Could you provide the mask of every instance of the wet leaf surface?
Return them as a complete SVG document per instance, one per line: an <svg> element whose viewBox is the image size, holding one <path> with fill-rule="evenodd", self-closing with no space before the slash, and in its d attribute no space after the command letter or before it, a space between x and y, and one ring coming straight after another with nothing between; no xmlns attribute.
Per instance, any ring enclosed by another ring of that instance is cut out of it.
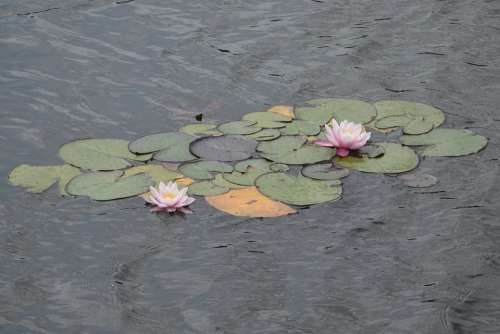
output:
<svg viewBox="0 0 500 334"><path fill-rule="evenodd" d="M199 162L188 163L184 164L179 167L179 171L184 175L194 179L201 180L209 180L214 178L216 176L212 173L228 173L233 171L233 167L229 164L217 161L197 161Z"/></svg>
<svg viewBox="0 0 500 334"><path fill-rule="evenodd" d="M53 185L58 182L59 193L62 195L67 195L65 188L67 183L74 177L80 174L80 170L78 168L68 165L44 166L35 166L23 164L13 169L9 175L9 181L12 185L22 187L27 191L33 193L40 193L48 189Z"/></svg>
<svg viewBox="0 0 500 334"><path fill-rule="evenodd" d="M242 136L234 135L224 135L226 136L214 137L210 137L202 138L193 142L190 147L191 152L200 158L208 160L227 161L236 161L250 158L254 153L257 145L257 141Z"/></svg>

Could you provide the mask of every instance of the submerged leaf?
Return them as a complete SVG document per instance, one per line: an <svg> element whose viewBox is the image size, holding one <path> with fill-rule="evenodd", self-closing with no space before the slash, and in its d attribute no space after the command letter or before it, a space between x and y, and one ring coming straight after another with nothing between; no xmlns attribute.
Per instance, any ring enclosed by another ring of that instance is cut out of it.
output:
<svg viewBox="0 0 500 334"><path fill-rule="evenodd" d="M87 196L92 199L101 201L119 199L135 196L146 192L153 183L150 177L145 174L138 174L127 177L121 177L125 174L121 171L115 171L111 172L97 172L79 175L72 179L66 186L66 190L69 194L77 196Z"/></svg>
<svg viewBox="0 0 500 334"><path fill-rule="evenodd" d="M303 168L301 172L304 176L314 179L323 180L335 180L343 178L349 175L350 173L349 169L343 168L339 168L330 163L331 164L324 164L308 165Z"/></svg>
<svg viewBox="0 0 500 334"><path fill-rule="evenodd" d="M221 132L217 130L217 124L199 123L195 123L193 124L189 124L180 128L179 131L190 135L197 136L219 136L223 134Z"/></svg>
<svg viewBox="0 0 500 334"><path fill-rule="evenodd" d="M244 115L242 119L248 121L256 121L255 127L262 128L281 128L286 126L286 123L292 120L290 117L284 116L280 114L271 112L252 112Z"/></svg>
<svg viewBox="0 0 500 334"><path fill-rule="evenodd" d="M218 137L208 137L199 139L193 142L190 147L191 152L200 158L208 160L227 161L234 161L247 159L252 156L257 145L257 141L238 135L225 135Z"/></svg>
<svg viewBox="0 0 500 334"><path fill-rule="evenodd" d="M214 184L213 182L209 181L199 181L201 182L196 182L191 184L188 189L188 194L192 195L205 196L213 196L223 194L229 191L230 189L226 187L222 187Z"/></svg>
<svg viewBox="0 0 500 334"><path fill-rule="evenodd" d="M463 156L478 152L486 146L488 142L486 138L468 130L460 129L435 129L428 133L420 135L404 135L400 137L400 141L403 145L412 146L425 146L418 151L424 156Z"/></svg>
<svg viewBox="0 0 500 334"><path fill-rule="evenodd" d="M230 122L219 125L218 130L224 134L229 135L246 135L255 133L260 131L261 128L254 126L257 122L255 121L233 121L235 122Z"/></svg>
<svg viewBox="0 0 500 334"><path fill-rule="evenodd" d="M376 110L371 104L357 100L337 98L326 98L324 99L315 99L307 101L305 106L296 109L296 114L298 119L307 120L318 125L323 125L329 122L333 118L340 122L346 120L352 122L364 124L369 122L375 118L376 114Z"/></svg>
<svg viewBox="0 0 500 334"><path fill-rule="evenodd" d="M128 148L129 142L125 140L115 139L83 139L68 143L62 146L59 151L59 155L63 160L71 165L91 170L110 170L123 169L132 165L126 160L145 161L151 159L151 154L135 154L130 152Z"/></svg>
<svg viewBox="0 0 500 334"><path fill-rule="evenodd" d="M409 187L420 188L430 187L433 186L438 183L438 179L431 175L427 174L407 173L409 174L405 174L398 176L398 179L405 185Z"/></svg>
<svg viewBox="0 0 500 334"><path fill-rule="evenodd" d="M364 172L377 173L400 173L412 170L418 166L418 157L413 150L396 143L372 143L375 145L379 145L383 147L385 153L381 157L371 158L367 156L358 157L352 156L342 157L336 157L334 160L337 165L347 168Z"/></svg>
<svg viewBox="0 0 500 334"><path fill-rule="evenodd" d="M80 170L78 168L68 165L44 166L32 166L23 164L13 169L9 175L9 182L13 185L22 187L26 189L26 191L33 193L40 193L48 189L57 182L59 182L59 193L62 195L67 195L65 188L66 184L74 177L80 174Z"/></svg>
<svg viewBox="0 0 500 334"><path fill-rule="evenodd" d="M211 205L221 211L236 216L263 218L264 217L276 217L288 215L296 213L296 210L280 202L274 201L260 193L255 187L249 187L245 188L232 190L222 195L206 197L206 201Z"/></svg>
<svg viewBox="0 0 500 334"><path fill-rule="evenodd" d="M269 173L258 177L256 181L256 185L260 192L269 197L275 200L289 204L298 205L308 205L321 203L336 200L340 198L342 190L341 186L332 186L323 181L310 179L301 175L295 176L284 173Z"/></svg>
<svg viewBox="0 0 500 334"><path fill-rule="evenodd" d="M213 172L226 173L233 171L233 167L229 164L217 161L197 161L199 162L188 163L184 164L179 167L180 172L185 175L191 178L199 180L209 180L214 178Z"/></svg>

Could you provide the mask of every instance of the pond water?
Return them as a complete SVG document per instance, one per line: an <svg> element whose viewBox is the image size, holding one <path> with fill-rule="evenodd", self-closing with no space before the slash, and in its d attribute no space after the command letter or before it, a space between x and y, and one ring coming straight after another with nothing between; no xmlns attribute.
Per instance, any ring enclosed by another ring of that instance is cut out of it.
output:
<svg viewBox="0 0 500 334"><path fill-rule="evenodd" d="M8 0L0 3L0 330L1 334L36 333L233 333L237 334L298 333L500 333L500 190L499 173L500 5L498 1L294 0L244 1L81 0L21 1ZM196 214L183 217L150 214L139 198L99 204L83 198L61 200L54 190L37 196L7 185L7 173L18 164L58 164L58 146L77 138L112 137L131 139L150 133L175 130L202 113L205 119L227 121L279 104L299 103L314 97L350 97L372 102L383 98L412 100L437 106L446 113L448 127L469 128L489 138L489 145L481 154L459 158L429 158L421 161L420 171L437 176L440 184L428 189L405 188L395 177L354 173L345 180L343 200L313 207L293 216L270 219L250 219L228 216L198 200L192 207Z"/></svg>

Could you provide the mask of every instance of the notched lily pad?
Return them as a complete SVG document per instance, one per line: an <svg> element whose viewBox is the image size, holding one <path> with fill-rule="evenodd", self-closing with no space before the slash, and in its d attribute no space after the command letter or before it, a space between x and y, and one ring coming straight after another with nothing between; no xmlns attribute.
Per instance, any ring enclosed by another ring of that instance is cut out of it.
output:
<svg viewBox="0 0 500 334"><path fill-rule="evenodd" d="M462 129L435 129L428 133L420 135L404 135L400 137L400 141L403 145L412 146L423 146L416 149L424 156L463 156L479 152L481 150L487 145L488 141L485 137L478 135L471 131Z"/></svg>
<svg viewBox="0 0 500 334"><path fill-rule="evenodd" d="M304 120L293 120L292 122L288 123L285 127L280 129L280 132L284 135L307 135L305 136L313 135L317 135L320 131L320 126L312 122Z"/></svg>
<svg viewBox="0 0 500 334"><path fill-rule="evenodd" d="M191 184L188 189L188 194L190 195L207 196L213 196L223 194L229 191L230 189L226 187L222 187L217 185L210 181L199 181L201 182L196 182Z"/></svg>
<svg viewBox="0 0 500 334"><path fill-rule="evenodd" d="M247 186L240 185L238 184L232 183L224 179L223 174L217 174L213 180L212 181L213 184L219 186L219 187L223 187L231 189L241 189L247 187Z"/></svg>
<svg viewBox="0 0 500 334"><path fill-rule="evenodd" d="M247 135L259 132L261 128L254 126L257 122L255 121L233 121L235 122L230 122L219 125L218 130L226 135Z"/></svg>
<svg viewBox="0 0 500 334"><path fill-rule="evenodd" d="M227 161L235 161L247 159L254 154L257 143L255 140L247 138L243 136L235 135L225 135L218 137L208 137L199 139L190 144L190 148L191 152L200 158L208 160Z"/></svg>
<svg viewBox="0 0 500 334"><path fill-rule="evenodd" d="M196 139L196 137L180 132L170 132L166 133L162 133L145 136L134 141L129 144L129 151L137 153L149 153L156 152L154 155L154 159L158 161L169 162L181 162L193 160L197 158L190 153L189 148L190 143Z"/></svg>
<svg viewBox="0 0 500 334"><path fill-rule="evenodd" d="M271 168L272 163L264 159L249 159L251 160L242 161L235 165L235 169L232 173L224 174L223 178L229 182L245 186L249 186L254 185L255 179L259 176L263 174L271 172L270 166Z"/></svg>
<svg viewBox="0 0 500 334"><path fill-rule="evenodd" d="M385 153L385 149L380 145L374 145L368 144L355 151L352 151L351 155L359 157L366 156L369 158L376 158L381 156Z"/></svg>
<svg viewBox="0 0 500 334"><path fill-rule="evenodd" d="M179 167L180 172L184 175L194 179L201 180L209 180L215 177L213 174L214 172L221 173L229 173L233 171L233 167L229 164L217 161L197 161L199 162L188 163L184 164Z"/></svg>
<svg viewBox="0 0 500 334"><path fill-rule="evenodd" d="M305 107L296 108L296 115L298 119L307 120L321 126L329 122L333 118L340 122L344 120L364 124L373 120L376 116L376 110L371 104L357 100L337 98L327 98L323 99L315 99L307 101Z"/></svg>
<svg viewBox="0 0 500 334"><path fill-rule="evenodd" d="M308 165L303 168L301 172L304 176L314 179L323 180L335 180L343 178L349 175L350 173L349 169L343 168L338 168L331 163L329 164L324 164Z"/></svg>
<svg viewBox="0 0 500 334"><path fill-rule="evenodd" d="M275 139L281 136L281 132L279 130L275 129L262 129L261 131L248 135L247 137L254 139L258 141L267 141Z"/></svg>
<svg viewBox="0 0 500 334"><path fill-rule="evenodd" d="M269 173L258 177L256 181L256 185L260 192L273 199L285 203L295 205L308 205L321 203L336 200L340 198L342 191L341 186L332 186L323 181L310 179L301 175L295 176L284 173Z"/></svg>
<svg viewBox="0 0 500 334"><path fill-rule="evenodd" d="M242 119L248 121L254 121L257 123L253 126L260 128L280 128L285 127L287 122L291 122L292 118L283 115L278 113L270 112L252 112L244 115Z"/></svg>
<svg viewBox="0 0 500 334"><path fill-rule="evenodd" d="M167 183L168 181L172 181L176 179L179 179L183 177L183 175L176 171L168 169L164 166L160 165L146 164L148 165L136 166L128 169L124 171L123 177L126 177L138 174L147 174L157 185L161 182Z"/></svg>
<svg viewBox="0 0 500 334"><path fill-rule="evenodd" d="M147 192L149 186L153 184L152 178L145 174L138 174L127 177L123 177L124 171L114 171L112 172L97 172L79 175L75 177L67 184L66 189L67 193L76 196L86 196L92 199L100 201L119 199L135 196Z"/></svg>
<svg viewBox="0 0 500 334"><path fill-rule="evenodd" d="M67 195L65 188L66 184L74 177L80 174L80 170L78 168L68 165L44 166L35 166L23 164L13 169L9 175L9 181L12 185L22 187L26 189L26 191L33 193L40 193L48 189L53 185L58 182L59 193L62 195Z"/></svg>
<svg viewBox="0 0 500 334"><path fill-rule="evenodd" d="M310 164L324 161L331 160L335 154L335 149L320 146L312 144L307 144L305 138L301 136L282 136L276 140L263 142L258 145L257 149L260 153L261 157L275 162L289 164Z"/></svg>
<svg viewBox="0 0 500 334"><path fill-rule="evenodd" d="M223 134L223 133L217 130L217 124L199 123L195 123L193 124L189 124L180 128L179 131L187 134L200 137L205 136L219 136Z"/></svg>
<svg viewBox="0 0 500 334"><path fill-rule="evenodd" d="M358 157L354 156L340 157L336 157L334 160L336 164L342 167L370 173L402 173L416 168L418 164L418 157L413 150L396 143L374 143L372 144L382 146L385 152L382 156L374 158L370 158L367 156Z"/></svg>
<svg viewBox="0 0 500 334"><path fill-rule="evenodd" d="M399 175L398 178L403 184L409 187L418 188L422 188L431 187L437 184L438 183L438 179L432 175L426 174L409 173L407 174Z"/></svg>
<svg viewBox="0 0 500 334"><path fill-rule="evenodd" d="M117 139L83 139L70 142L62 146L59 151L59 156L66 162L74 166L91 170L110 170L123 169L132 165L127 160L145 161L151 159L151 154L137 154L130 152L128 148L129 142L125 140Z"/></svg>

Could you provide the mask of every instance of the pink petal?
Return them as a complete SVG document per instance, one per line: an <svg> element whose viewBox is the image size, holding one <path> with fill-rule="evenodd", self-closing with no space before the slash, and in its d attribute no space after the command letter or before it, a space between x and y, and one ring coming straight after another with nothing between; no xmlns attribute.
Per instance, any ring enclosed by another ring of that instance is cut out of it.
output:
<svg viewBox="0 0 500 334"><path fill-rule="evenodd" d="M349 149L343 148L339 148L336 150L336 154L341 157L345 157L349 155L350 151Z"/></svg>

